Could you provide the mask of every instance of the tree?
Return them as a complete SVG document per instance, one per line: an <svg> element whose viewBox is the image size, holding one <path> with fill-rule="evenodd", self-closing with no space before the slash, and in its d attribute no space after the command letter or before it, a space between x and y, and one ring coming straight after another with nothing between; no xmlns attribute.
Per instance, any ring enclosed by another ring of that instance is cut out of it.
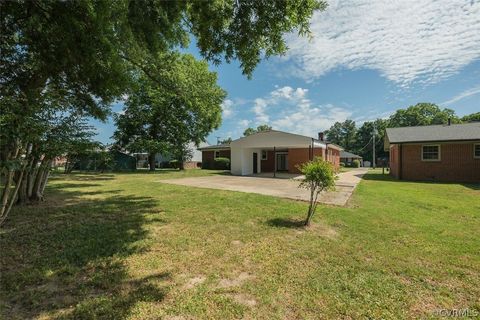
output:
<svg viewBox="0 0 480 320"><path fill-rule="evenodd" d="M356 135L356 126L354 120L347 120L343 122L336 122L330 129L326 131L328 141L336 144L341 146L347 150L352 150L355 143Z"/></svg>
<svg viewBox="0 0 480 320"><path fill-rule="evenodd" d="M464 122L480 122L480 112L476 112L478 113L473 113L465 116L461 118L461 121Z"/></svg>
<svg viewBox="0 0 480 320"><path fill-rule="evenodd" d="M248 136L259 132L263 132L272 130L272 127L267 125L268 124L263 124L256 127L258 128L255 129L250 127L245 130L243 134L244 136Z"/></svg>
<svg viewBox="0 0 480 320"><path fill-rule="evenodd" d="M334 189L336 177L335 171L331 163L324 161L321 157L317 157L313 160L298 166L300 172L306 177L302 181L299 186L300 187L310 190L310 196L309 205L305 222L305 226L309 226L314 215L318 204L317 200L320 192Z"/></svg>
<svg viewBox="0 0 480 320"><path fill-rule="evenodd" d="M367 121L363 123L361 127L357 130L355 138L355 143L351 151L356 154L360 155L365 160L372 161L373 157L373 138L374 126L377 131L375 139L376 143L376 157L384 157L388 154L384 150L384 140L385 130L387 126L387 121L383 119L377 119L374 121Z"/></svg>
<svg viewBox="0 0 480 320"><path fill-rule="evenodd" d="M169 78L163 69L166 62L158 57L168 57L165 53L188 45L190 35L194 35L203 58L216 63L238 59L243 73L249 76L262 58L284 53L287 49L283 35L296 31L303 35L309 35L309 20L315 10L323 10L326 6L326 2L314 0L274 2L253 0L203 2L193 1L155 1L143 2L126 0L112 1L66 1L46 0L42 1L4 1L0 3L2 34L0 45L0 120L2 135L0 155L2 171L0 179L5 191L15 175L21 175L24 162L34 150L33 145L47 133L48 127L38 120L47 110L53 118L66 106L55 103L56 111L47 103L46 92L55 93L57 102L62 98L77 101L68 105L75 113L105 120L111 103L129 90L140 74L148 77L158 85L173 90L178 88L164 80ZM12 204L10 196L17 194L9 191L3 194L2 200ZM11 207L2 203L2 214Z"/></svg>
<svg viewBox="0 0 480 320"><path fill-rule="evenodd" d="M232 142L232 138L230 137L222 140L219 140L219 144L230 144Z"/></svg>
<svg viewBox="0 0 480 320"><path fill-rule="evenodd" d="M221 104L226 94L217 84L217 74L208 70L207 62L195 60L191 55L175 54L164 75L166 81L175 85L171 90L159 85L148 77L142 75L138 80L137 88L131 92L126 102L124 112L116 117L117 131L113 134L117 145L132 152L149 152L150 171L155 170L155 154L159 153L176 155L183 163L186 153L187 144L193 142L198 145L214 129L220 125L221 117Z"/></svg>
<svg viewBox="0 0 480 320"><path fill-rule="evenodd" d="M447 108L443 109L436 105L431 103L417 103L416 105L408 107L407 109L398 109L391 117L390 115L388 126L391 127L396 127L419 126L441 124L446 124L450 118L453 123L461 123L460 119L455 115L455 111Z"/></svg>

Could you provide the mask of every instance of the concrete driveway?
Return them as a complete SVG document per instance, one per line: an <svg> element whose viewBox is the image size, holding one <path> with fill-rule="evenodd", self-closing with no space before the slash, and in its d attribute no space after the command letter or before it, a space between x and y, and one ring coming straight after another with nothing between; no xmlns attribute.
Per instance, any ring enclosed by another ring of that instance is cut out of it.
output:
<svg viewBox="0 0 480 320"><path fill-rule="evenodd" d="M269 173L256 176L243 176L221 175L201 177L160 180L158 182L170 184L194 187L235 191L260 194L303 201L309 201L309 190L298 188L299 183L298 179L287 179L286 176L278 178L273 178ZM340 173L336 185L336 191L325 192L321 194L318 201L322 203L343 206L346 204L356 186L361 180L363 175L367 172L368 168L358 168L344 173Z"/></svg>

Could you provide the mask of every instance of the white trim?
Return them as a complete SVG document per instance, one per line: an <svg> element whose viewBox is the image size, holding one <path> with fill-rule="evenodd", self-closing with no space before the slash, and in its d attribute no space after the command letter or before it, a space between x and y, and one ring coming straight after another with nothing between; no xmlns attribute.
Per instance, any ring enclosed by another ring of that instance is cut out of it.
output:
<svg viewBox="0 0 480 320"><path fill-rule="evenodd" d="M479 146L480 148L480 143L474 143L473 146L473 158L476 159L480 159L480 155L476 156L475 153L476 146Z"/></svg>
<svg viewBox="0 0 480 320"><path fill-rule="evenodd" d="M439 144L422 144L421 147L421 160L427 162L437 162L441 161L441 145ZM434 146L438 147L438 159L424 159L423 157L424 153L423 148L426 147L432 147Z"/></svg>

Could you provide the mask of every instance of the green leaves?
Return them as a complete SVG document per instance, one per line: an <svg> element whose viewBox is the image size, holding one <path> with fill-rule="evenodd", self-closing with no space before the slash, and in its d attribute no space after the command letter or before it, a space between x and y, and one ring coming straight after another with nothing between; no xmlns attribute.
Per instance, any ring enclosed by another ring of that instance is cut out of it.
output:
<svg viewBox="0 0 480 320"><path fill-rule="evenodd" d="M462 121L456 116L454 111L448 108L442 109L434 103L418 103L405 109L398 109L389 119L389 127L421 126L425 125L446 124L449 118L451 119L452 123L458 123Z"/></svg>
<svg viewBox="0 0 480 320"><path fill-rule="evenodd" d="M248 136L254 134L258 132L268 131L272 130L272 127L267 125L268 124L263 124L256 127L258 128L255 129L250 127L245 130L243 134L244 136Z"/></svg>
<svg viewBox="0 0 480 320"><path fill-rule="evenodd" d="M226 95L225 91L217 85L217 74L209 71L207 63L203 61L198 61L191 55L170 54L167 59L171 62L167 65L163 65L161 82L149 76L140 76L126 103L126 107L123 114L116 116L116 123L118 128L114 135L118 145L130 151L157 153L170 153L182 157L177 151L184 150L184 146L192 141L197 144L204 140L207 135L221 124L221 104Z"/></svg>
<svg viewBox="0 0 480 320"><path fill-rule="evenodd" d="M322 191L334 189L335 185L336 176L335 171L331 163L330 163L318 157L313 160L302 164L298 168L305 177L301 182L299 187L305 188L317 193Z"/></svg>

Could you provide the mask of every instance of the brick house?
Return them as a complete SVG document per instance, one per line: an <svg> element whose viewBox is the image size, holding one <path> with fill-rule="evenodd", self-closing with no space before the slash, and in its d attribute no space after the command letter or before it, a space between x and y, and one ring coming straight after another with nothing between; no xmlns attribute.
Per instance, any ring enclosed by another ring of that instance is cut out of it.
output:
<svg viewBox="0 0 480 320"><path fill-rule="evenodd" d="M390 167L390 174L398 179L411 180L438 181L465 182L480 182L480 122L475 123L393 128L386 128L385 150L389 151Z"/></svg>
<svg viewBox="0 0 480 320"><path fill-rule="evenodd" d="M340 154L340 162L345 164L346 165L351 165L355 159L359 161L361 166L363 166L363 158L360 156L347 151L341 151Z"/></svg>
<svg viewBox="0 0 480 320"><path fill-rule="evenodd" d="M209 162L213 161L217 157L227 157L231 159L231 173L237 175L248 175L267 172L274 172L299 173L297 166L318 156L329 161L338 169L340 162L340 152L343 148L328 142L323 139L323 133L319 133L319 138L317 139L301 135L274 130L259 132L233 141L228 145L224 145L212 146L200 149L203 154L202 161Z"/></svg>
<svg viewBox="0 0 480 320"><path fill-rule="evenodd" d="M203 147L198 149L202 154L202 159L201 161L202 165L202 169L215 169L215 158L226 158L231 159L230 144L220 144L218 145L211 145Z"/></svg>

